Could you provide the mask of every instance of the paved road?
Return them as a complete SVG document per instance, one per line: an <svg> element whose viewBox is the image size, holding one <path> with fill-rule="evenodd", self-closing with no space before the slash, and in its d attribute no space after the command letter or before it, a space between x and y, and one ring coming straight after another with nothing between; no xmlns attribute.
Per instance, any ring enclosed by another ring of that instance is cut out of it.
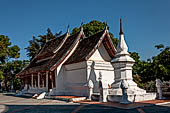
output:
<svg viewBox="0 0 170 113"><path fill-rule="evenodd" d="M36 100L31 98L27 98L17 97L7 94L7 95L0 93L0 113L40 113L106 113L147 113L170 113L170 104L159 106L154 106L139 108L127 110L104 106L98 105L91 105L75 103L68 103L63 101L55 100L44 99L42 100Z"/></svg>

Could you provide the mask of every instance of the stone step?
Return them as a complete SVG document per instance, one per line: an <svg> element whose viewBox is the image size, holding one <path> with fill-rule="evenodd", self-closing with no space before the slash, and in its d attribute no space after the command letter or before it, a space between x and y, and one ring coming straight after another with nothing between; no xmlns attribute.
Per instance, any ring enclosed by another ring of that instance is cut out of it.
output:
<svg viewBox="0 0 170 113"><path fill-rule="evenodd" d="M64 101L71 102L81 101L86 99L86 97L82 97L74 96L49 96L53 99L60 100Z"/></svg>

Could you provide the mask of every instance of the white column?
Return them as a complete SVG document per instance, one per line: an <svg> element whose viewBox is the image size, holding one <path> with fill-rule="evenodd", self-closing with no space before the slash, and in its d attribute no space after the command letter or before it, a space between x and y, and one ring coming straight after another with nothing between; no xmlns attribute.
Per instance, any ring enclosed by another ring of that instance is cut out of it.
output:
<svg viewBox="0 0 170 113"><path fill-rule="evenodd" d="M42 79L42 88L44 88L44 79Z"/></svg>
<svg viewBox="0 0 170 113"><path fill-rule="evenodd" d="M31 74L31 87L33 88L34 87L33 84L33 74Z"/></svg>
<svg viewBox="0 0 170 113"><path fill-rule="evenodd" d="M48 71L46 71L46 90L48 90Z"/></svg>
<svg viewBox="0 0 170 113"><path fill-rule="evenodd" d="M54 75L53 74L49 76L51 76L51 80L52 90L54 88L53 81L54 83L53 77Z"/></svg>
<svg viewBox="0 0 170 113"><path fill-rule="evenodd" d="M40 90L40 73L38 73L37 77L38 75L38 87Z"/></svg>
<svg viewBox="0 0 170 113"><path fill-rule="evenodd" d="M42 74L42 79L43 77L42 81L42 85L43 89L45 89L45 85L44 82L45 84L44 74Z"/></svg>
<svg viewBox="0 0 170 113"><path fill-rule="evenodd" d="M35 78L35 83L34 88L37 88L37 82Z"/></svg>
<svg viewBox="0 0 170 113"><path fill-rule="evenodd" d="M57 90L57 68L54 73L55 73L55 86Z"/></svg>

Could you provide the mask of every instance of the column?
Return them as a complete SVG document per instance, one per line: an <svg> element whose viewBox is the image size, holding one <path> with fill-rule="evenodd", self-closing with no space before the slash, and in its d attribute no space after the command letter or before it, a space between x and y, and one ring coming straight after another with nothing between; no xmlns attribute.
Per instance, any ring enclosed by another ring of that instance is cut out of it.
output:
<svg viewBox="0 0 170 113"><path fill-rule="evenodd" d="M45 87L44 83L44 79L42 79L42 86L44 90L44 85Z"/></svg>
<svg viewBox="0 0 170 113"><path fill-rule="evenodd" d="M37 88L37 83L36 76L34 76L34 82L35 80L34 88Z"/></svg>
<svg viewBox="0 0 170 113"><path fill-rule="evenodd" d="M46 71L46 89L48 92L48 71Z"/></svg>
<svg viewBox="0 0 170 113"><path fill-rule="evenodd" d="M57 90L57 68L54 72L55 76L55 87Z"/></svg>
<svg viewBox="0 0 170 113"><path fill-rule="evenodd" d="M51 81L52 89L54 88L54 83L53 85L54 79L53 80L54 76L53 78L54 74L53 72L50 76L52 77L50 77Z"/></svg>
<svg viewBox="0 0 170 113"><path fill-rule="evenodd" d="M31 87L33 88L34 87L33 84L33 74L31 74Z"/></svg>
<svg viewBox="0 0 170 113"><path fill-rule="evenodd" d="M40 73L38 73L38 89L40 89Z"/></svg>

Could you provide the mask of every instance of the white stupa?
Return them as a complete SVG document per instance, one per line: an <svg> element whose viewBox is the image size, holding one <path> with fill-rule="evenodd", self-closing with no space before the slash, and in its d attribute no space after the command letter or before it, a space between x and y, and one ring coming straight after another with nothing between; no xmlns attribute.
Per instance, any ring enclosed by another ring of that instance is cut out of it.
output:
<svg viewBox="0 0 170 113"><path fill-rule="evenodd" d="M122 94L122 90L120 86L122 80L126 80L125 81L128 85L127 93L128 97L128 100L132 102L139 101L148 100L152 100L156 98L156 94L154 93L146 93L146 91L136 86L138 85L133 81L132 72L132 66L133 66L135 62L132 57L131 59L129 52L128 54L128 48L126 43L124 39L124 35L122 27L122 21L120 18L120 25L119 42L117 48L117 52L114 59L112 60L112 64L114 68L115 78L115 79L111 86L112 88L113 89L109 90L109 94L108 99L111 101L116 101L120 102L121 100Z"/></svg>

